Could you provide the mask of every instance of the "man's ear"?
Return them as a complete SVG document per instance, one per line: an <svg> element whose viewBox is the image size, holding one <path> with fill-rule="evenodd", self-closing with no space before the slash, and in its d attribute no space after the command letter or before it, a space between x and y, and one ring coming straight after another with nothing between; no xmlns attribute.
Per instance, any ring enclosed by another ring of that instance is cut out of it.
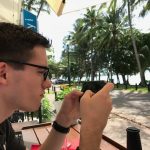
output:
<svg viewBox="0 0 150 150"><path fill-rule="evenodd" d="M6 63L2 62L0 62L0 84L6 84L7 82L6 77L7 71L7 67Z"/></svg>

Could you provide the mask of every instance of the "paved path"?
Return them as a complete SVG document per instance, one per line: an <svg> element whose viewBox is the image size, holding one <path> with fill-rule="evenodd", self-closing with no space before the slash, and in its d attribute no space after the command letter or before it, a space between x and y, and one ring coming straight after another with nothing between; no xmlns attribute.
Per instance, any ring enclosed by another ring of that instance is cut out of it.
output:
<svg viewBox="0 0 150 150"><path fill-rule="evenodd" d="M113 102L113 109L108 122L107 126L104 131L104 135L105 134L114 140L125 146L126 146L126 128L129 127L133 126L138 128L140 131L141 139L143 150L150 150L150 93L144 94L133 92L119 91L115 90L112 92Z"/></svg>

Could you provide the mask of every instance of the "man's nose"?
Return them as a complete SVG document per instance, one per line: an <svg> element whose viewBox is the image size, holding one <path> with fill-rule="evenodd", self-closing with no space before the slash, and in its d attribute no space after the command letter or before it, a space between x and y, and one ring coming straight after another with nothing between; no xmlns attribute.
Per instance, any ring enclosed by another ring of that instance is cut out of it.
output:
<svg viewBox="0 0 150 150"><path fill-rule="evenodd" d="M47 78L43 83L43 85L42 85L44 89L47 89L51 87L52 83L52 81L51 80Z"/></svg>

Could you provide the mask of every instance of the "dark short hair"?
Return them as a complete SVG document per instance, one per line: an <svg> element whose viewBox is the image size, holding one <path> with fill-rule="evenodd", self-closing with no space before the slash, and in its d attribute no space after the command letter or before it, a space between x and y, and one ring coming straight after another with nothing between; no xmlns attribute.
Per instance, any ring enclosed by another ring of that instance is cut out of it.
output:
<svg viewBox="0 0 150 150"><path fill-rule="evenodd" d="M24 28L23 26L19 25L12 24L10 23L0 22L0 59L4 59L15 60L25 62L29 61L33 56L33 48L36 46L42 46L46 48L49 48L50 46L49 40L48 40L43 36L40 34L35 32L30 29Z"/></svg>

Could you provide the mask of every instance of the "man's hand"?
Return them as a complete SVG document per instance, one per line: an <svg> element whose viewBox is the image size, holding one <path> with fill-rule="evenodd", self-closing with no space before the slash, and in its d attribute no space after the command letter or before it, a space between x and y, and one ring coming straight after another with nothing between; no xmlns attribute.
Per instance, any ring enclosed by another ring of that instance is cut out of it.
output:
<svg viewBox="0 0 150 150"><path fill-rule="evenodd" d="M80 97L84 94L82 92L75 90L65 96L64 99L62 106L57 116L56 121L60 124L65 127L70 127L68 126L72 125L73 121L74 121L80 117L80 105L79 101Z"/></svg>
<svg viewBox="0 0 150 150"><path fill-rule="evenodd" d="M109 93L113 88L114 87L112 83L107 83L101 90L96 93L96 94L90 91L89 90L85 92L80 101L80 108L81 122L80 141L80 149L85 150L99 150L100 143L102 135L103 130L105 127L107 123L108 117L111 111L112 107L112 101L109 95Z"/></svg>
<svg viewBox="0 0 150 150"><path fill-rule="evenodd" d="M113 88L114 87L112 83L107 83L102 89L95 94L89 90L85 92L85 93L82 97L80 103L80 107L82 123L84 123L84 122L92 126L94 126L94 128L98 128L102 130L103 130L106 125L108 117L112 108L112 101L110 97L109 93Z"/></svg>

